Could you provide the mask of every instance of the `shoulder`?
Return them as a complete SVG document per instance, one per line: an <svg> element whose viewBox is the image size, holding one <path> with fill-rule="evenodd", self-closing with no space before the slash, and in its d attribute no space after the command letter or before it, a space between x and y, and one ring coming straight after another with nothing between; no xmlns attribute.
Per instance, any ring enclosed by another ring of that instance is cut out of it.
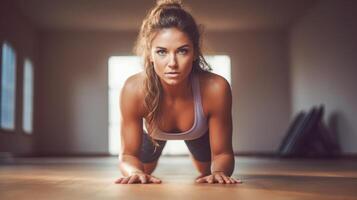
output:
<svg viewBox="0 0 357 200"><path fill-rule="evenodd" d="M120 105L122 109L126 109L138 111L138 113L142 113L143 112L143 108L138 109L138 105L143 105L145 93L144 80L145 82L145 72L139 72L129 77L125 82L121 90L120 99Z"/></svg>
<svg viewBox="0 0 357 200"><path fill-rule="evenodd" d="M232 94L230 85L228 81L223 77L219 75L215 74L211 72L201 72L200 74L199 72L199 77L202 100L203 103L206 111L209 115L215 112L219 112L226 109L222 109L225 108L230 109L232 102Z"/></svg>
<svg viewBox="0 0 357 200"><path fill-rule="evenodd" d="M140 93L144 91L144 84L145 76L144 72L141 72L137 73L128 77L123 86L122 91L127 92L135 93L136 95L140 95Z"/></svg>
<svg viewBox="0 0 357 200"><path fill-rule="evenodd" d="M199 73L200 87L203 94L207 97L217 97L225 95L231 95L231 88L229 82L223 77L214 73L205 71L206 72L203 72Z"/></svg>

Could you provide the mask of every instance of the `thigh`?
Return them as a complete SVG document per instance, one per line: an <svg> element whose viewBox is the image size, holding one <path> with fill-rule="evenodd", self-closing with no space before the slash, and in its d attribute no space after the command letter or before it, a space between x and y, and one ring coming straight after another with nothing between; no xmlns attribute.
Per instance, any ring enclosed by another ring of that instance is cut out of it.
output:
<svg viewBox="0 0 357 200"><path fill-rule="evenodd" d="M153 144L152 140L147 133L144 132L142 138L142 142L140 154L140 159L142 163L151 163L157 161L159 158L166 143L166 141L156 140L155 141L160 145L157 147L155 147L154 142Z"/></svg>
<svg viewBox="0 0 357 200"><path fill-rule="evenodd" d="M211 151L209 137L209 132L208 132L204 134L204 135L197 139L191 140L185 140L185 142L194 159L201 162L207 162L211 161Z"/></svg>

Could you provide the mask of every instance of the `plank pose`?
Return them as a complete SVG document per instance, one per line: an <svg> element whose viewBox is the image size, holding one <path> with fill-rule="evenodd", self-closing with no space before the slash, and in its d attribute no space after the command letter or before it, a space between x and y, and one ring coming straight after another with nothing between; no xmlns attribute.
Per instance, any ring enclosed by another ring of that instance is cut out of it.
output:
<svg viewBox="0 0 357 200"><path fill-rule="evenodd" d="M209 72L210 68L203 56L200 47L200 34L198 26L192 16L183 7L181 1L165 0L158 2L143 21L136 45L136 50L144 59L144 71L136 74L127 79L121 92L120 107L122 117L121 130L122 145L119 168L123 176L115 182L119 184L144 183L161 183L160 179L151 175L155 168L167 140L184 140L190 152L194 165L201 175L196 178L196 183L213 183L230 184L239 183L240 180L231 177L234 169L234 156L232 148L232 120L231 111L232 99L230 85L223 77Z"/></svg>

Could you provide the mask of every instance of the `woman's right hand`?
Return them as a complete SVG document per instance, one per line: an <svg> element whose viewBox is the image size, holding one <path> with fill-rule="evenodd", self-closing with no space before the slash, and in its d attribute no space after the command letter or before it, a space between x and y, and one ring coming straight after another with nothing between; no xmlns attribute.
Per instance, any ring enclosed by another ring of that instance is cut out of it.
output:
<svg viewBox="0 0 357 200"><path fill-rule="evenodd" d="M143 172L134 172L130 175L125 177L122 177L116 180L115 183L118 184L133 184L137 183L142 184L153 183L157 184L161 183L161 180L153 176L146 174Z"/></svg>

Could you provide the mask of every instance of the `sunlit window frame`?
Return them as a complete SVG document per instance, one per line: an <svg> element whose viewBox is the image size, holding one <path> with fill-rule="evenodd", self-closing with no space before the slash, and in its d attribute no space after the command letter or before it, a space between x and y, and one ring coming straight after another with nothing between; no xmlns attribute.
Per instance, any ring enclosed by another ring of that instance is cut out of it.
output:
<svg viewBox="0 0 357 200"><path fill-rule="evenodd" d="M7 41L2 41L1 46L0 59L0 130L7 132L15 132L16 126L16 94L17 68L17 53L12 44ZM14 92L14 99L13 118L13 122L12 127L8 128L9 127L4 127L2 123L2 103L3 99L2 95L3 91L2 92L3 86L2 88L3 80L3 62L4 58L3 57L3 53L5 45L10 48L14 55Z"/></svg>
<svg viewBox="0 0 357 200"><path fill-rule="evenodd" d="M34 66L32 61L30 58L26 57L24 60L23 65L23 105L22 110L23 108L22 119L22 129L24 133L28 135L32 135L33 131L33 124L34 108L33 110L34 104ZM30 64L30 68L28 72L31 73L27 76L31 76L29 81L31 81L30 83L30 87L28 88L26 87L27 83L26 64ZM29 115L30 125L29 129L26 129L29 127L26 127L25 120L27 116L25 115ZM28 97L27 96L28 91L29 93L30 91L30 96ZM27 100L29 101L30 105L26 104ZM29 109L29 113L25 112L28 111L25 109ZM25 90L27 89L31 90L29 91ZM31 98L29 100L26 98ZM29 108L26 106L30 106Z"/></svg>

